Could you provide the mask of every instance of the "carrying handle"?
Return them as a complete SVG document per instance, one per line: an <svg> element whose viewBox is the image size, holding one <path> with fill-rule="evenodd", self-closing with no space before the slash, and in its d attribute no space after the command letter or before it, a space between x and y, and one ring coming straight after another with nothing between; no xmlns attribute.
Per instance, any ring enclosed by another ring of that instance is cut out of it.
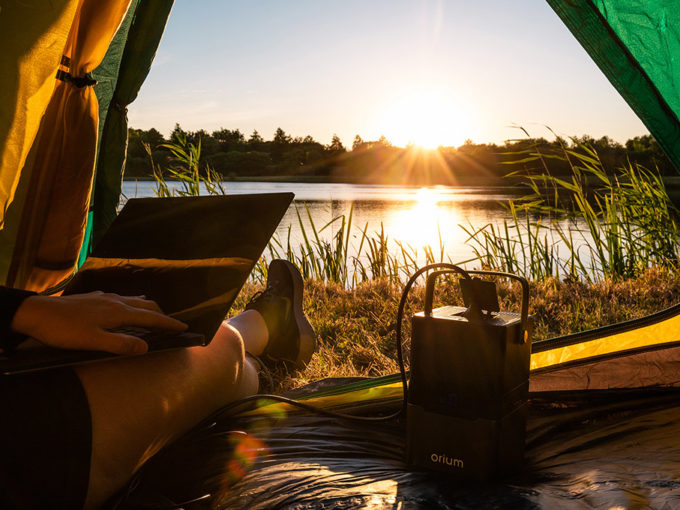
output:
<svg viewBox="0 0 680 510"><path fill-rule="evenodd" d="M428 275L426 280L425 303L425 308L424 312L425 316L431 316L432 312L433 304L434 286L437 278L442 275L447 274L456 273L461 275L467 279L471 279L469 272L455 265L450 265L448 269L434 271Z"/></svg>
<svg viewBox="0 0 680 510"><path fill-rule="evenodd" d="M493 271L475 270L466 271L461 268L452 265L450 269L435 271L428 275L426 282L425 301L425 316L431 316L433 304L434 287L436 279L443 274L458 273L470 280L470 274L496 276L509 278L519 282L522 288L522 298L520 320L522 335L522 343L526 343L529 337L528 324L529 284L527 280L523 277L509 273Z"/></svg>

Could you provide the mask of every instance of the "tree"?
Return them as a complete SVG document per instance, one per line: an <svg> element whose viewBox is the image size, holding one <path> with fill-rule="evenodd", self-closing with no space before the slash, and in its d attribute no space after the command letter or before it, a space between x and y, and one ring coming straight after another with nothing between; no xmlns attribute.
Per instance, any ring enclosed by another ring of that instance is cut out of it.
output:
<svg viewBox="0 0 680 510"><path fill-rule="evenodd" d="M200 142L202 158L207 155L214 154L220 151L220 144L213 136L203 129L197 131L188 133L187 140L197 146Z"/></svg>
<svg viewBox="0 0 680 510"><path fill-rule="evenodd" d="M147 131L140 129L128 128L128 151L127 153L129 157L135 157L146 158L147 156L145 145L149 146L151 150L157 150L159 146L167 142L160 132L154 128L152 128Z"/></svg>
<svg viewBox="0 0 680 510"><path fill-rule="evenodd" d="M172 132L171 133L169 141L172 143L179 143L182 139L186 139L187 137L187 132L185 131L181 128L179 123L176 123L174 128Z"/></svg>
<svg viewBox="0 0 680 510"><path fill-rule="evenodd" d="M271 155L272 159L276 162L280 162L283 158L284 154L290 147L292 140L291 136L285 133L282 128L278 127L276 131L271 146Z"/></svg>
<svg viewBox="0 0 680 510"><path fill-rule="evenodd" d="M279 127L276 131L274 136L273 143L279 145L287 145L291 143L292 139L290 135L286 134L284 130Z"/></svg>
<svg viewBox="0 0 680 510"><path fill-rule="evenodd" d="M247 142L247 146L249 151L266 151L266 143L260 135L257 130L253 130L251 135Z"/></svg>
<svg viewBox="0 0 680 510"><path fill-rule="evenodd" d="M146 154L143 143L144 143L141 135L144 131L132 128L128 128L127 158L139 157L143 158Z"/></svg>
<svg viewBox="0 0 680 510"><path fill-rule="evenodd" d="M263 143L264 141L262 137L259 134L257 130L253 130L253 131L248 141L249 144L254 144Z"/></svg>
<svg viewBox="0 0 680 510"><path fill-rule="evenodd" d="M337 134L333 134L332 140L330 146L328 147L329 151L333 154L338 154L345 153L346 150L339 137Z"/></svg>
<svg viewBox="0 0 680 510"><path fill-rule="evenodd" d="M354 138L352 145L352 149L353 151L361 149L364 143L363 139L357 134Z"/></svg>
<svg viewBox="0 0 680 510"><path fill-rule="evenodd" d="M219 130L213 131L212 136L219 144L221 151L226 152L234 150L244 150L246 145L245 136L241 133L239 129L231 130L223 128Z"/></svg>
<svg viewBox="0 0 680 510"><path fill-rule="evenodd" d="M387 139L384 135L381 135L377 142L377 144L382 146L385 147L391 147L392 145Z"/></svg>
<svg viewBox="0 0 680 510"><path fill-rule="evenodd" d="M152 127L146 131L140 130L140 137L144 142L149 144L152 148L156 148L166 142L165 138L159 131Z"/></svg>

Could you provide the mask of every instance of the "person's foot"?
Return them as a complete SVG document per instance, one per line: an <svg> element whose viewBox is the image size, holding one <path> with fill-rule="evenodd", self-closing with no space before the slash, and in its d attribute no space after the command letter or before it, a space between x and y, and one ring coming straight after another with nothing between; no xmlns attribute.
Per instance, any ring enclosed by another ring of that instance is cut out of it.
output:
<svg viewBox="0 0 680 510"><path fill-rule="evenodd" d="M269 340L262 356L273 360L287 362L298 368L304 368L310 360L316 348L315 332L302 310L303 281L300 273L296 267L286 260L276 259L269 264L267 283L265 290L254 295L246 306L246 310L252 309L258 311L264 319L269 333Z"/></svg>

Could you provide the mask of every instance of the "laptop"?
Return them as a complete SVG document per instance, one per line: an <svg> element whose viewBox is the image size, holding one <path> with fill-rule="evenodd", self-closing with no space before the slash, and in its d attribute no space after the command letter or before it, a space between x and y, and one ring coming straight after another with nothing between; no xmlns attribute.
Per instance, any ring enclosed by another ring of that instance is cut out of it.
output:
<svg viewBox="0 0 680 510"><path fill-rule="evenodd" d="M96 290L130 296L144 295L157 303L165 313L188 324L188 330L182 333L150 331L139 328L122 328L125 332L145 339L152 351L208 344L215 334L293 199L293 193L271 193L215 196L130 199L85 262L65 288L63 295L90 292ZM0 356L0 373L10 375L91 362L120 356L98 351L77 351L52 348L30 339L11 353Z"/></svg>

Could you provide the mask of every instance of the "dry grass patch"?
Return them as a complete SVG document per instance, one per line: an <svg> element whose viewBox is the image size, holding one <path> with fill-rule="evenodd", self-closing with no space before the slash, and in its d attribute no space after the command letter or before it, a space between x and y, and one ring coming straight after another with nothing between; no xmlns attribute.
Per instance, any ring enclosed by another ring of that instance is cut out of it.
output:
<svg viewBox="0 0 680 510"><path fill-rule="evenodd" d="M318 335L319 342L318 351L305 371L297 372L278 371L275 376L280 391L326 377L379 376L397 372L394 333L397 307L403 287L384 281L375 281L359 284L355 290L348 290L339 285L307 280L304 301L305 310ZM568 334L643 316L665 308L680 301L680 277L663 270L651 269L638 278L622 281L605 281L594 284L579 282L567 282L551 279L531 285L530 311L535 317L535 340ZM519 287L501 282L498 287L502 310L518 311ZM451 282L442 282L437 289L436 305L462 303L457 286ZM413 289L405 317L423 309L424 287L420 286ZM244 308L247 299L262 286L248 283L239 296L233 310L237 313ZM404 340L407 347L410 337L410 323L404 320Z"/></svg>

